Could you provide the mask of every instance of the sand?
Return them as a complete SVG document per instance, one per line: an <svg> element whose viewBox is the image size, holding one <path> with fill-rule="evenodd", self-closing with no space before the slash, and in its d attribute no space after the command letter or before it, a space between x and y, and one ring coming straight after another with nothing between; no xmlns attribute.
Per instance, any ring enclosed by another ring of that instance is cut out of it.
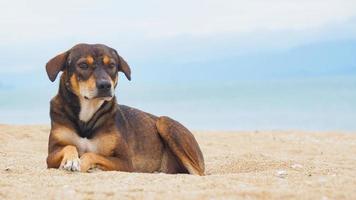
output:
<svg viewBox="0 0 356 200"><path fill-rule="evenodd" d="M145 199L308 199L356 199L356 133L349 134L330 132L272 131L236 132L194 132L204 154L206 163L206 176L201 177L183 174L176 175L112 172L73 173L60 170L46 169L45 159L47 154L48 126L16 126L0 125L0 199Z"/></svg>

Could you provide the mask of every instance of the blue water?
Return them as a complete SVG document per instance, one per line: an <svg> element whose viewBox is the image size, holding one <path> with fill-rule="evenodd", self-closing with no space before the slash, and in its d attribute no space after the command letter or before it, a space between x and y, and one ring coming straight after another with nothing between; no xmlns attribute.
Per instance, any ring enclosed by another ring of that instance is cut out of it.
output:
<svg viewBox="0 0 356 200"><path fill-rule="evenodd" d="M356 131L356 76L338 76L334 77L301 78L270 80L249 80L197 82L178 82L162 84L146 82L122 82L117 91L118 102L158 115L168 115L183 123L189 128L197 130L277 130L283 129L302 130L329 130ZM15 124L49 124L49 100L57 92L57 83L53 85L30 84L26 87L0 87L0 123Z"/></svg>

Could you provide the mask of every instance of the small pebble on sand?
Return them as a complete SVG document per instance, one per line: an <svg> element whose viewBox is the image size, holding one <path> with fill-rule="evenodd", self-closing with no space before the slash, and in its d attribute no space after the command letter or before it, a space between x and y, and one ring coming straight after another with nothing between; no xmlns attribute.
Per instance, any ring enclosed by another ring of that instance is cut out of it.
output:
<svg viewBox="0 0 356 200"><path fill-rule="evenodd" d="M276 172L276 176L280 178L284 178L288 175L287 171L283 170L279 170Z"/></svg>
<svg viewBox="0 0 356 200"><path fill-rule="evenodd" d="M294 164L293 165L292 163L291 168L296 169L302 169L303 167L303 165L296 163Z"/></svg>

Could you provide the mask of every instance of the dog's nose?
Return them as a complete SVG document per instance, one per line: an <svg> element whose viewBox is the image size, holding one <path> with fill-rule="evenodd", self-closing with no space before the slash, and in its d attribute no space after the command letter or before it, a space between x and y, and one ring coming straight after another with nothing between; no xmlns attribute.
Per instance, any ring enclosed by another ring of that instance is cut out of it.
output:
<svg viewBox="0 0 356 200"><path fill-rule="evenodd" d="M106 80L100 80L102 81L98 81L97 84L97 88L100 90L107 90L111 89L111 85L110 81Z"/></svg>

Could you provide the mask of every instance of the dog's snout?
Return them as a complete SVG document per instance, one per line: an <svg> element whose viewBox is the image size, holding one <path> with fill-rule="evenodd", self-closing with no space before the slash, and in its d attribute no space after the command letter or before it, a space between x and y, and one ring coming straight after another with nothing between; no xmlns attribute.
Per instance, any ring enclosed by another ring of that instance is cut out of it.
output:
<svg viewBox="0 0 356 200"><path fill-rule="evenodd" d="M97 88L100 90L110 90L111 88L111 82L107 80L101 80L97 82Z"/></svg>

